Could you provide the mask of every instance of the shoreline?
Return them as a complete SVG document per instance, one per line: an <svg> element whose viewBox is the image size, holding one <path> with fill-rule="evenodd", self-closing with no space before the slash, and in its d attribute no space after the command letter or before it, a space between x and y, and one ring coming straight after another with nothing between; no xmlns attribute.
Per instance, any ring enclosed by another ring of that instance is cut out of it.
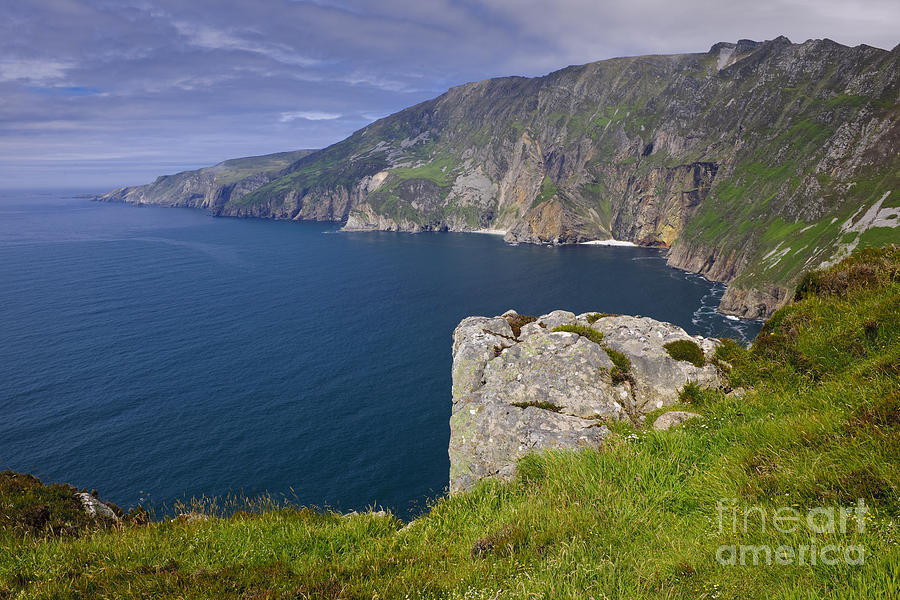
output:
<svg viewBox="0 0 900 600"><path fill-rule="evenodd" d="M638 245L631 242L621 240L610 239L606 240L594 240L583 242L579 242L578 245L586 245L609 246L636 247L638 247Z"/></svg>

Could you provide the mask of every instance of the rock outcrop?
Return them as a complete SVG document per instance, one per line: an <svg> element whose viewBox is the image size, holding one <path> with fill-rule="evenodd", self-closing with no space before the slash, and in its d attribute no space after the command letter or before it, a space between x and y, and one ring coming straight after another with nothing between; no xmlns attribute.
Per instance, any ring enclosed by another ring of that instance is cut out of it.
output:
<svg viewBox="0 0 900 600"><path fill-rule="evenodd" d="M600 445L608 433L606 422L629 419L639 423L648 412L678 402L680 390L689 382L704 387L719 387L719 371L709 363L701 366L672 358L664 346L676 340L689 340L697 344L707 358L711 357L719 341L689 335L677 326L643 317L604 316L555 311L537 318L522 317L512 310L499 317L468 317L459 324L453 335L452 408L450 449L450 491L465 490L483 477L511 477L518 459L530 452L556 448L563 449ZM574 331L553 330L565 327Z"/></svg>
<svg viewBox="0 0 900 600"><path fill-rule="evenodd" d="M108 519L115 522L119 521L119 517L111 507L97 498L95 495L87 492L77 492L75 495L82 504L86 513L93 519Z"/></svg>

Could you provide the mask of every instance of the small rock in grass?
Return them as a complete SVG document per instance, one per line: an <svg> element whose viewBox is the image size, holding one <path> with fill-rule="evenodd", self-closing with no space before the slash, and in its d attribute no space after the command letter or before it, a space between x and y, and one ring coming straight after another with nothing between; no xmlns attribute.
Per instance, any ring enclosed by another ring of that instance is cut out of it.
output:
<svg viewBox="0 0 900 600"><path fill-rule="evenodd" d="M653 423L653 428L657 430L664 431L674 426L679 425L693 418L698 418L702 415L685 411L669 411L659 416Z"/></svg>

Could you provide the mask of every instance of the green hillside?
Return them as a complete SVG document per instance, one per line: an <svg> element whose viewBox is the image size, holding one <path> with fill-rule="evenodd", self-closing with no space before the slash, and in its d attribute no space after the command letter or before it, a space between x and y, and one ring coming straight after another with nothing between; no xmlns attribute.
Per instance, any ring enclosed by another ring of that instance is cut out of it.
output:
<svg viewBox="0 0 900 600"><path fill-rule="evenodd" d="M228 202L235 201L265 184L281 176L292 164L313 152L312 150L298 150L265 155L227 160L210 167L158 177L153 183L141 186L121 188L97 197L100 201L123 202L141 204L155 204L204 208L216 210Z"/></svg>

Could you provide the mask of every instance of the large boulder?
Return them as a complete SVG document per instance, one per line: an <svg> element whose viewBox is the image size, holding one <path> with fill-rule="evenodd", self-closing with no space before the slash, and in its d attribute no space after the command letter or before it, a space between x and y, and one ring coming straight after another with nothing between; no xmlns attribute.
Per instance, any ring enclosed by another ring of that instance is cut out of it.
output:
<svg viewBox="0 0 900 600"><path fill-rule="evenodd" d="M107 519L114 521L119 521L118 517L111 507L98 499L95 495L85 492L78 492L74 494L80 500L85 511L91 518L96 519L100 518Z"/></svg>
<svg viewBox="0 0 900 600"><path fill-rule="evenodd" d="M663 406L677 403L680 391L688 381L704 387L720 386L718 371L711 365L698 366L671 358L664 345L674 340L692 340L710 357L718 342L688 334L677 326L642 317L610 316L599 318L558 310L526 323L512 310L499 317L468 317L454 331L453 356L453 410L450 423L450 491L468 489L479 479L492 476L509 479L514 473L516 461L527 453L549 449L570 449L585 446L598 446L609 433L604 421L629 419L639 423L645 414ZM561 325L592 327L604 336L600 344L577 333L552 330ZM617 373L610 350L623 354L631 364L629 370Z"/></svg>

